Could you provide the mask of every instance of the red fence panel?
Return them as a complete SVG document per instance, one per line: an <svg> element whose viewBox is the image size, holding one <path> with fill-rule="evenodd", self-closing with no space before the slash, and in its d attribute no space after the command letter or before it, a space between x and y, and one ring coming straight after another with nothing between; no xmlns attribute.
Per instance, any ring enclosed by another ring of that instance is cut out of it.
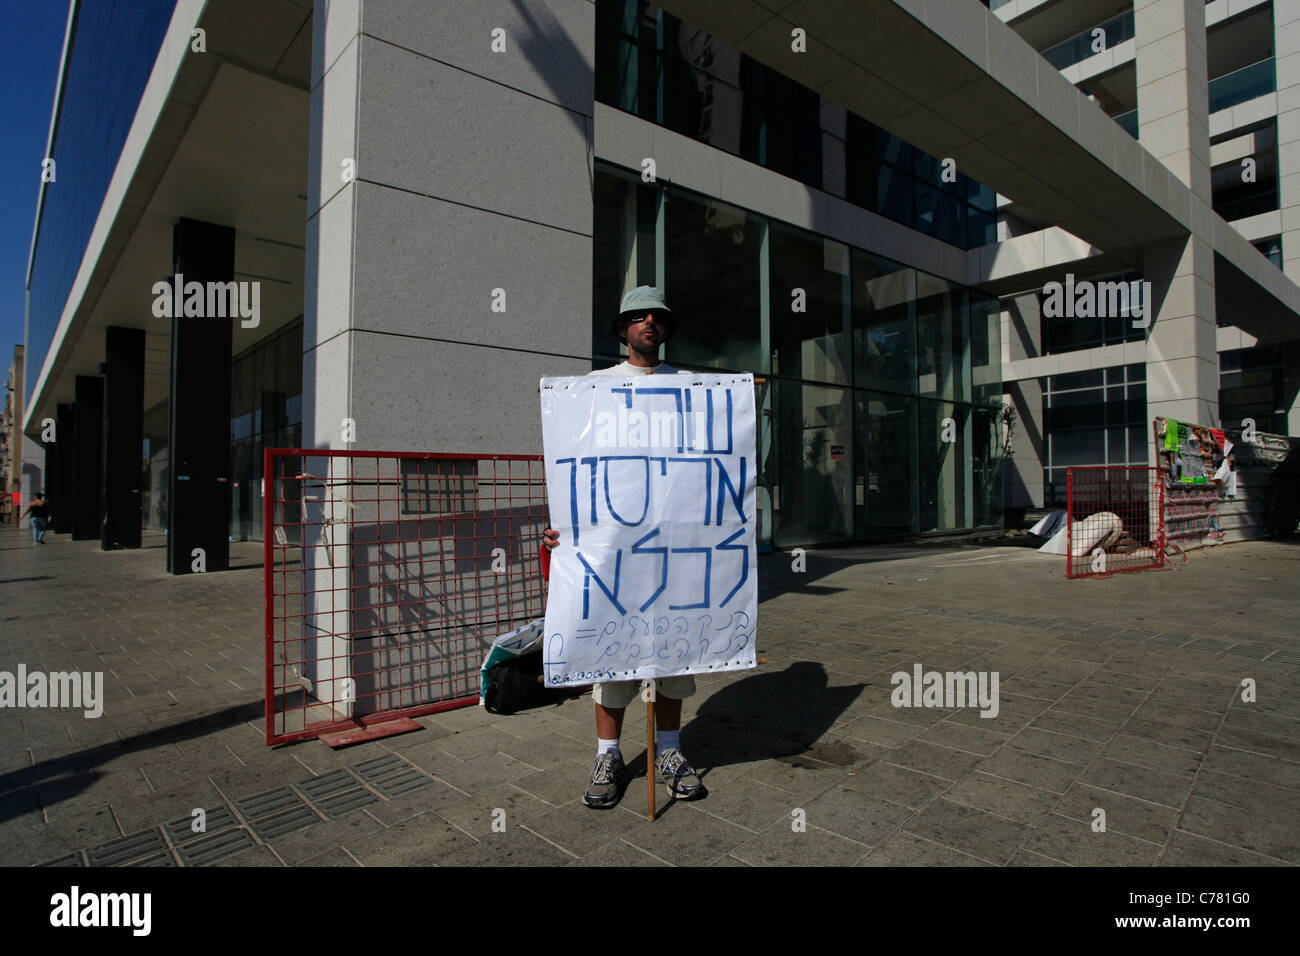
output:
<svg viewBox="0 0 1300 956"><path fill-rule="evenodd" d="M544 590L537 552L548 520L542 456L448 454L271 448L264 454L266 736L270 745L476 703L480 665L493 639L544 614Z"/></svg>
<svg viewBox="0 0 1300 956"><path fill-rule="evenodd" d="M1164 500L1165 490L1161 469L1142 466L1097 466L1067 468L1067 576L1071 578L1106 575L1115 572L1164 567L1165 561Z"/></svg>

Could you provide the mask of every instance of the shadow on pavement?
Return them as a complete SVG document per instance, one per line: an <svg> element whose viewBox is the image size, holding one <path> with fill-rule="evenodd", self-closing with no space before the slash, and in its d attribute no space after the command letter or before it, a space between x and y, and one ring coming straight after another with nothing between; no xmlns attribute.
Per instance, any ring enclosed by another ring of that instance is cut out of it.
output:
<svg viewBox="0 0 1300 956"><path fill-rule="evenodd" d="M832 746L820 747L817 743L861 693L866 684L830 688L823 664L800 660L778 673L758 673L729 685L707 699L683 730L683 748L696 766L712 768L742 762L805 755L826 763L848 765L857 757Z"/></svg>
<svg viewBox="0 0 1300 956"><path fill-rule="evenodd" d="M0 823L29 812L34 786L40 789L43 803L48 806L78 795L103 774L97 766L127 754L197 737L263 717L265 710L264 701L258 700L125 738L120 744L105 744L42 762L33 766L0 774Z"/></svg>

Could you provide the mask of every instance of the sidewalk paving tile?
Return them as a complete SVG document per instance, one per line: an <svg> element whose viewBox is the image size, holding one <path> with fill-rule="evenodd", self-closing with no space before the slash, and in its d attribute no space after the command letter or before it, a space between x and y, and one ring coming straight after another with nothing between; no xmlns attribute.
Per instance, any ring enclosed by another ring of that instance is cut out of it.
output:
<svg viewBox="0 0 1300 956"><path fill-rule="evenodd" d="M1007 862L1032 831L1028 825L958 804L941 798L904 824L904 829L919 836L1001 865Z"/></svg>
<svg viewBox="0 0 1300 956"><path fill-rule="evenodd" d="M926 544L810 551L809 575L792 574L786 554L760 557L760 651L769 661L755 671L708 675L684 706L683 745L711 791L702 801L676 802L655 782L656 822L645 820L646 778L632 777L618 807L598 813L581 805L596 742L589 695L507 717L472 706L418 717L419 731L334 750L315 740L266 747L262 695L261 544L232 542L233 571L175 578L161 571L162 537L149 533L147 549L102 554L97 543L53 535L46 548L27 547L18 531L0 528L14 576L34 579L6 598L9 629L0 634L0 666L105 672L105 711L93 721L66 710L0 709L0 864L127 865L770 865L780 863L891 865L1288 865L1300 862L1293 836L1300 814L1300 639L1294 628L1297 601L1277 582L1300 579L1300 550L1273 541L1235 544L1193 554L1171 589L1150 575L1121 575L1083 585L1065 579L1054 560L1021 548ZM892 675L925 669L999 672L998 715L984 718L979 708L894 707ZM1220 622L1185 619L1185 593L1228 593L1251 613ZM623 736L631 768L644 774L643 726L635 714ZM190 830L193 808L208 810L207 832ZM1106 833L1091 830L1096 808L1106 810ZM1241 700L1246 677L1256 680L1256 701ZM491 830L496 809L504 810L505 833Z"/></svg>

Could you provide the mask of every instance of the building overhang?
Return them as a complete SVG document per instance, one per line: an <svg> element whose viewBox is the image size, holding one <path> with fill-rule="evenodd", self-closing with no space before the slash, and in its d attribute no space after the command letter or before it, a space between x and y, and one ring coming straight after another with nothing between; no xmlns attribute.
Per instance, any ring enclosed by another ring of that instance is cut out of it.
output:
<svg viewBox="0 0 1300 956"><path fill-rule="evenodd" d="M955 159L958 170L1033 210L1036 216L1086 241L1119 262L1140 268L1142 248L1152 242L1197 236L1242 278L1258 287L1260 325L1290 322L1294 333L1300 305L1300 288L1277 268L998 17L972 0L657 0L662 8L935 156ZM795 52L791 38L796 28L805 31L807 52Z"/></svg>
<svg viewBox="0 0 1300 956"><path fill-rule="evenodd" d="M29 435L39 434L42 419L55 417L57 404L73 401L76 376L100 374L107 326L121 326L146 330L145 408L154 406L168 396L170 320L153 315L153 286L172 272L172 228L179 218L188 217L236 227L236 280L260 282L260 323L246 330L235 320L234 350L238 352L302 313L310 104L311 4L305 0L272 0L252 8L232 0L180 0L122 150L53 339L40 367L27 371L36 380L22 426ZM196 52L189 41L198 26L205 30L206 50Z"/></svg>

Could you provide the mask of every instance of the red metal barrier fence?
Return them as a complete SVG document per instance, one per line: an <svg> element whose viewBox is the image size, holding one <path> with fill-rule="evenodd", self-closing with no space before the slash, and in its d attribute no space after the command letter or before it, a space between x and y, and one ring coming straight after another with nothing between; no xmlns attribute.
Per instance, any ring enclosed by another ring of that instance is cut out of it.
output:
<svg viewBox="0 0 1300 956"><path fill-rule="evenodd" d="M1097 466L1067 468L1067 577L1074 578L1162 567L1165 563L1164 502L1165 490L1161 469L1142 466Z"/></svg>
<svg viewBox="0 0 1300 956"><path fill-rule="evenodd" d="M383 734L383 722L475 703L478 698L478 670L492 640L544 614L544 589L537 556L547 513L542 457L518 455L462 455L302 449L266 449L264 463L266 735L268 745L341 731Z"/></svg>

